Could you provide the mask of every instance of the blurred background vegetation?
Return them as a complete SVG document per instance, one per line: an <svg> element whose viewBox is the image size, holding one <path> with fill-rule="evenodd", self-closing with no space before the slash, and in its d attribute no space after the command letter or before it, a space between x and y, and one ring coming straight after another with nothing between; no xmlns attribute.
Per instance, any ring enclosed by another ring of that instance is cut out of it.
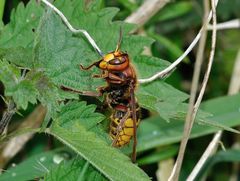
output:
<svg viewBox="0 0 240 181"><path fill-rule="evenodd" d="M201 27L203 14L203 0L172 0L146 23L142 29L146 35L156 40L151 48L152 55L172 62L182 54L192 41ZM227 94L233 67L238 51L240 51L240 29L232 29L228 30L218 31L217 36L217 44L216 53L210 79L207 88L204 98L206 100L226 95ZM185 92L190 93L191 83L197 48L194 48L187 58L180 64L176 70L166 81L175 87ZM32 138L20 153L7 165L11 167L11 163L18 163L26 158L46 150L50 150L55 147L61 144L50 136L42 135L37 135ZM206 136L194 139L189 142L182 172L182 178L188 174L205 149L213 135ZM124 20L142 4L144 0L111 0L113 1L102 0L102 7L118 7L120 10L114 20ZM217 10L217 17L218 22L228 21L233 19L240 18L240 0L220 0ZM208 174L207 180L229 180L233 171L233 161L226 163L218 163L216 167L215 165ZM4 0L0 0L0 18L2 15L3 23L6 24L10 21L10 13L18 4L21 0L7 0L4 5ZM157 179L156 175L160 162L148 160L142 158L142 167L154 181ZM228 147L232 146L237 138L234 134L225 133L223 138L224 145ZM171 146L172 152L167 149L165 158L170 159L177 155L177 144ZM210 52L210 34L208 34L207 45L204 56L204 60L207 60ZM4 102L0 99L1 114L5 107ZM34 109L30 107L23 115L26 115ZM3 87L0 85L0 93L3 94ZM15 116L13 120L19 120L19 116ZM29 2L27 0L23 0L25 4ZM167 155L171 152L170 156ZM201 75L202 78L204 72Z"/></svg>

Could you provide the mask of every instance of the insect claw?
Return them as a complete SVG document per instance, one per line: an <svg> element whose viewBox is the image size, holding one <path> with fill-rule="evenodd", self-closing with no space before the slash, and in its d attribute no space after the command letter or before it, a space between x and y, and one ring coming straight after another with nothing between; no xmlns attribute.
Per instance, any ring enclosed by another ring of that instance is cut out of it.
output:
<svg viewBox="0 0 240 181"><path fill-rule="evenodd" d="M88 66L89 67L84 67L81 63L80 65L80 69L83 70L88 70L92 68L94 66L98 66L100 61L102 60L95 62Z"/></svg>

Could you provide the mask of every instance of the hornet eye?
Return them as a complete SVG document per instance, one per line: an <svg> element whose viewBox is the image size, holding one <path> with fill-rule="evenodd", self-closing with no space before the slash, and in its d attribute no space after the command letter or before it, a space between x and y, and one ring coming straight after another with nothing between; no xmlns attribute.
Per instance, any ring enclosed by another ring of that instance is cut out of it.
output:
<svg viewBox="0 0 240 181"><path fill-rule="evenodd" d="M114 65L119 65L125 62L125 59L121 57L119 57L114 59L113 59L109 61L109 64Z"/></svg>

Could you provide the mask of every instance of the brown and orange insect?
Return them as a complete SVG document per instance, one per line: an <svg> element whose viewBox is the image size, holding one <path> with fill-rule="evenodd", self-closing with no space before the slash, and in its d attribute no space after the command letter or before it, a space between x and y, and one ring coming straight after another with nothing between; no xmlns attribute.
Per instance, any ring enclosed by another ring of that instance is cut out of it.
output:
<svg viewBox="0 0 240 181"><path fill-rule="evenodd" d="M98 78L102 78L106 80L107 86L98 88L98 93L86 92L78 92L84 95L93 96L100 96L106 93L106 101L109 107L112 111L110 127L110 135L113 141L112 145L116 147L121 147L129 143L133 136L133 146L132 161L135 162L136 158L136 146L137 142L136 135L136 130L140 120L140 108L134 95L136 87L137 81L136 73L130 61L129 55L126 53L121 51L120 48L122 37L122 32L120 29L120 35L116 50L107 54L101 57L103 58L87 67L79 66L84 70L88 70L95 66L101 69L102 73L97 75L93 75L93 77ZM75 90L69 90L76 92ZM65 89L70 89L62 87Z"/></svg>

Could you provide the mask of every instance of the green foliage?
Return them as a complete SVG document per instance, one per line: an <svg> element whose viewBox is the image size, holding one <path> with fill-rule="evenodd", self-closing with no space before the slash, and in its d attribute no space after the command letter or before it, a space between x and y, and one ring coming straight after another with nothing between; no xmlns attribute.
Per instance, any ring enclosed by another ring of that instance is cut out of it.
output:
<svg viewBox="0 0 240 181"><path fill-rule="evenodd" d="M169 55L171 55L171 60L174 60L181 56L183 53L183 51L176 45L177 44L171 41L167 38L163 36L162 36L159 34L157 34L151 31L148 31L148 36L149 36L155 39L160 45L165 47L168 51ZM189 61L188 57L187 57L184 59L188 62Z"/></svg>
<svg viewBox="0 0 240 181"><path fill-rule="evenodd" d="M93 180L104 181L108 180L105 177L98 172L87 162L82 159L75 159L69 162L62 162L56 167L51 169L50 171L44 178L45 181L57 181L61 180L76 181Z"/></svg>
<svg viewBox="0 0 240 181"><path fill-rule="evenodd" d="M77 156L68 161L56 165L53 161L57 151L43 153L27 160L0 176L0 180L26 180L43 177L47 180L57 180L64 178L69 180L151 180L139 167L131 163L130 159L118 150L110 146L110 139L104 126L109 124L109 111L101 109L104 106L99 106L99 99L80 96L69 92L64 92L59 87L63 85L81 91L96 91L96 88L106 84L103 80L91 78L93 74L101 72L96 68L90 71L79 70L79 64L86 66L101 58L82 34L72 34L59 17L51 10L33 0L25 6L21 2L16 9L12 11L10 23L4 26L0 21L0 79L4 86L4 96L12 98L20 111L28 109L30 104L34 106L39 103L47 107L47 114L41 130L45 133L53 135L55 139L60 141L67 147L73 150ZM74 27L87 30L105 54L114 50L118 41L120 26L123 30L123 40L121 49L129 54L132 63L136 69L138 78L146 78L166 68L171 63L156 57L142 55L144 48L149 47L153 42L153 38L164 47L164 52L156 45L156 55L166 54L169 59L174 59L183 53L180 46L186 45L181 34L175 32L169 36L157 34L151 30L155 30L155 23L160 22L166 25L161 27L161 31L169 34L173 31L186 30L190 25L194 26L200 23L200 16L193 15L196 8L195 3L184 1L173 3L166 7L156 16L150 20L146 26L148 27L147 34L152 38L129 34L136 26L120 21L113 21L119 10L115 8L102 8L104 2L96 0L91 1L79 0L58 0L53 3L65 14ZM138 153L148 151L139 161L140 164L151 164L175 155L178 147L174 145L166 146L180 141L182 137L183 126L187 110L187 103L188 95L178 90L161 79L147 84L139 84L135 94L140 106L146 109L150 115L140 123L137 149ZM192 132L191 139L215 132L220 129L238 132L230 127L239 125L239 108L240 95L223 97L218 99L205 102L198 114ZM140 2L134 3L120 0L119 2L125 9L125 14L135 10ZM223 20L232 15L231 11L235 7L223 8L224 1L220 7L227 11L221 14ZM36 165L43 156L47 160L41 165ZM126 153L130 153L131 147L126 147ZM169 40L172 35L177 42ZM228 53L224 53L224 58L229 58ZM176 83L180 86L181 76ZM227 67L230 75L231 68Z"/></svg>
<svg viewBox="0 0 240 181"><path fill-rule="evenodd" d="M224 151L220 151L215 154L215 155L211 157L207 160L202 168L196 177L196 180L201 180L201 179L204 175L205 174L216 164L223 162L232 162L237 163L235 162L240 162L240 151L237 149L231 149Z"/></svg>
<svg viewBox="0 0 240 181"><path fill-rule="evenodd" d="M131 163L130 159L126 156L122 154L116 149L108 146L108 144L101 139L90 129L93 123L91 123L92 117L88 118L87 114L96 117L95 124L103 118L101 114L93 113L95 107L91 106L88 106L84 103L74 103L74 102L67 105L62 110L59 115L54 121L50 129L49 133L65 144L77 153L86 160L110 180L149 180L148 176L139 168L135 165Z"/></svg>
<svg viewBox="0 0 240 181"><path fill-rule="evenodd" d="M21 75L20 68L19 70L16 66L12 65L5 61L0 61L0 67L1 65L0 74L0 80L4 83L5 87L5 96L11 96L16 104L19 108L26 109L28 105L28 102L34 104L37 102L36 97L38 96L38 92L35 86L35 82L30 78L34 78L34 77L23 79Z"/></svg>
<svg viewBox="0 0 240 181"><path fill-rule="evenodd" d="M145 156L142 158L138 159L138 163L139 165L143 165L152 164L158 162L162 160L165 160L173 157L177 154L178 150L178 146L172 145L174 146L169 146L161 148L153 152L152 152L146 156Z"/></svg>
<svg viewBox="0 0 240 181"><path fill-rule="evenodd" d="M2 20L2 18L4 11L5 0L2 0L0 3L0 20Z"/></svg>
<svg viewBox="0 0 240 181"><path fill-rule="evenodd" d="M42 12L42 8L33 0L28 3L26 7L24 7L23 2L19 4L15 11L12 11L11 16L11 20L9 24L5 26L1 33L4 35L0 37L0 47L3 48L12 48L19 47L28 48L32 47L35 34L34 31L38 25L39 21L40 16L41 18Z"/></svg>
<svg viewBox="0 0 240 181"><path fill-rule="evenodd" d="M206 125L199 122L193 126L191 133L191 138L195 138L212 133L216 132L217 130L222 129L219 125L226 125L227 127L231 127L239 125L240 117L240 113L238 109L239 108L240 94L233 96L227 96L207 101L203 103L201 108L205 111L209 112L214 116L208 117L204 120L209 120L209 124L213 121L216 125L211 127ZM142 122L138 130L138 143L137 149L140 153L140 151L148 150L152 148L179 142L182 138L182 134L183 130L184 122L180 121L172 121L169 123L157 116L158 117L152 117L143 121Z"/></svg>
<svg viewBox="0 0 240 181"><path fill-rule="evenodd" d="M192 2L190 1L185 1L181 2L177 2L168 6L161 11L155 16L154 17L150 22L151 23L158 21L164 21L169 20L174 18L178 18L183 15L190 12L192 8Z"/></svg>
<svg viewBox="0 0 240 181"><path fill-rule="evenodd" d="M58 149L58 150L51 151L38 154L31 157L30 157L15 167L10 168L0 176L0 181L22 181L31 180L44 176L53 166L53 168L57 166L58 166L57 158L61 158L63 162L64 158L63 150Z"/></svg>
<svg viewBox="0 0 240 181"><path fill-rule="evenodd" d="M138 97L141 105L146 108L152 110L157 111L161 116L163 118L167 120L172 117L176 116L180 107L182 102L186 100L188 97L187 95L177 90L171 86L161 81L156 81L153 83L151 83L143 85L139 88ZM175 104L171 103L175 102Z"/></svg>

